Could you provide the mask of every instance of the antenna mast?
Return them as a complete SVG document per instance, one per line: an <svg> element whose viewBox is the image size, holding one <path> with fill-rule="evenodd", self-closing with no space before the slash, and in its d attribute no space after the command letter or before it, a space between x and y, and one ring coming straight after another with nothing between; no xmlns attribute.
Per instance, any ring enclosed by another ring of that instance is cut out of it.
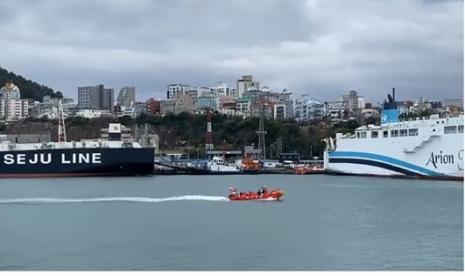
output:
<svg viewBox="0 0 465 276"><path fill-rule="evenodd" d="M207 126L206 139L205 150L213 150L214 148L213 142L212 125L212 118L210 109L209 108L206 110L207 120Z"/></svg>
<svg viewBox="0 0 465 276"><path fill-rule="evenodd" d="M267 133L264 129L264 107L262 102L260 105L259 128L256 132L258 136L258 148L261 149L260 159L264 160L265 158L266 160L266 149L265 136Z"/></svg>
<svg viewBox="0 0 465 276"><path fill-rule="evenodd" d="M65 142L67 141L65 123L64 118L64 114L62 105L62 101L61 98L58 102L58 142Z"/></svg>

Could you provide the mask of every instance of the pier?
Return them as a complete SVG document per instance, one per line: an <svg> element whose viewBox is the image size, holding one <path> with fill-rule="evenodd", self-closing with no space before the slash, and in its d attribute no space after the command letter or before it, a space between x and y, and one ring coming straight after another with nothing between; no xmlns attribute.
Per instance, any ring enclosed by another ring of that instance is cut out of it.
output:
<svg viewBox="0 0 465 276"><path fill-rule="evenodd" d="M317 167L323 160L302 160L302 162L293 166L289 166L289 164L281 164L281 166L273 167L262 167L256 171L242 170L235 172L209 171L208 166L208 160L201 160L195 159L191 160L185 159L170 160L169 158L161 157L157 157L154 161L154 174L171 175L181 174L196 175L211 175L244 174L295 174L299 175L306 174L317 174L326 173L322 170L312 170L307 168L312 166ZM261 161L262 165L267 162ZM305 170L301 169L305 168Z"/></svg>

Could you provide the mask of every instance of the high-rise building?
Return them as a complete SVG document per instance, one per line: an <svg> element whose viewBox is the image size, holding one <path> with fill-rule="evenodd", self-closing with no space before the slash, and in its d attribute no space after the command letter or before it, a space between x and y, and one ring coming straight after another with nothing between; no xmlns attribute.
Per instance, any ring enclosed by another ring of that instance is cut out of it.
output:
<svg viewBox="0 0 465 276"><path fill-rule="evenodd" d="M28 115L28 108L29 104L27 99L20 99L20 91L18 87L11 81L6 81L4 86L0 90L0 116L7 120L18 120L26 118Z"/></svg>
<svg viewBox="0 0 465 276"><path fill-rule="evenodd" d="M285 108L286 114L286 118L293 118L294 116L294 103L292 95L292 92L288 91L287 89L283 89L283 90L279 95L279 104L283 104L287 107Z"/></svg>
<svg viewBox="0 0 465 276"><path fill-rule="evenodd" d="M205 92L200 96L198 97L197 108L202 109L209 109L215 111L216 111L220 108L218 108L219 99L218 95L214 92Z"/></svg>
<svg viewBox="0 0 465 276"><path fill-rule="evenodd" d="M355 90L351 90L348 95L343 95L342 94L341 99L344 105L345 109L347 109L350 111L354 111L365 107L365 100L363 96L359 96Z"/></svg>
<svg viewBox="0 0 465 276"><path fill-rule="evenodd" d="M273 107L273 118L276 119L283 119L287 118L286 105L284 104L275 104Z"/></svg>
<svg viewBox="0 0 465 276"><path fill-rule="evenodd" d="M99 98L100 100L99 91L99 86L86 86L84 87L78 87L78 109L100 109L100 103Z"/></svg>
<svg viewBox="0 0 465 276"><path fill-rule="evenodd" d="M3 113L5 117L5 119L9 121L14 120L20 120L26 118L28 115L28 100L22 99L10 99L6 100L0 100L5 103L0 105L5 107L5 111Z"/></svg>
<svg viewBox="0 0 465 276"><path fill-rule="evenodd" d="M127 107L133 107L135 102L135 87L122 87L120 91L117 98L117 105Z"/></svg>
<svg viewBox="0 0 465 276"><path fill-rule="evenodd" d="M212 87L211 90L211 91L216 93L218 97L224 96L228 96L232 94L231 93L230 89L226 83L222 82L218 82L216 87Z"/></svg>
<svg viewBox="0 0 465 276"><path fill-rule="evenodd" d="M338 120L343 119L344 115L344 103L341 101L331 101L329 102L325 102L324 105L324 115L328 117L332 120Z"/></svg>
<svg viewBox="0 0 465 276"><path fill-rule="evenodd" d="M109 110L107 111L113 112L114 100L114 90L110 88L105 88L104 85L98 85L95 86L78 87L78 109Z"/></svg>
<svg viewBox="0 0 465 276"><path fill-rule="evenodd" d="M250 114L252 107L252 103L250 100L246 99L238 99L236 102L236 110L242 114L247 115L245 116L250 116Z"/></svg>
<svg viewBox="0 0 465 276"><path fill-rule="evenodd" d="M96 86L86 86L84 87L78 87L78 109L99 109L99 103L98 90Z"/></svg>
<svg viewBox="0 0 465 276"><path fill-rule="evenodd" d="M100 102L100 109L103 110L108 110L112 113L113 113L114 107L114 90L111 88L104 88L103 91L104 92L99 95L101 95Z"/></svg>
<svg viewBox="0 0 465 276"><path fill-rule="evenodd" d="M323 113L324 105L319 101L309 96L309 94L305 94L295 100L295 119L298 121L305 121L309 120L320 119L323 117Z"/></svg>
<svg viewBox="0 0 465 276"><path fill-rule="evenodd" d="M175 95L181 94L185 94L187 91L191 89L192 88L188 85L180 84L171 84L167 86L167 99L174 99Z"/></svg>
<svg viewBox="0 0 465 276"><path fill-rule="evenodd" d="M242 95L250 89L257 90L257 91L261 89L260 88L259 82L253 81L253 79L252 75L243 75L241 79L237 80L237 87L236 89L237 97L242 97Z"/></svg>

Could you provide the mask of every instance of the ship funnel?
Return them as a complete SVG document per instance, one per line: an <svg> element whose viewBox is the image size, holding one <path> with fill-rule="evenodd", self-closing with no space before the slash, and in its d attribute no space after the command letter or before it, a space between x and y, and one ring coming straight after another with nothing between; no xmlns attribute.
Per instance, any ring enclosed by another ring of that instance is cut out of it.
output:
<svg viewBox="0 0 465 276"><path fill-rule="evenodd" d="M399 121L399 111L397 108L395 96L395 88L393 88L392 91L392 96L388 94L388 101L385 101L383 105L383 110L381 116L381 122L382 124L389 123L394 123Z"/></svg>

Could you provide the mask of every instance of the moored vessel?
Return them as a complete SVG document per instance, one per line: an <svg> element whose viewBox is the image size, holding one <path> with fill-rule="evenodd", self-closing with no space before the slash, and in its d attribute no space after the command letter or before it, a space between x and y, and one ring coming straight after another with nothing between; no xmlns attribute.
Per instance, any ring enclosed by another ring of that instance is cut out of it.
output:
<svg viewBox="0 0 465 276"><path fill-rule="evenodd" d="M208 173L213 174L236 174L241 173L241 170L240 165L227 163L224 158L218 156L214 156L207 164L207 169Z"/></svg>
<svg viewBox="0 0 465 276"><path fill-rule="evenodd" d="M41 177L64 176L80 176L143 175L153 173L154 148L145 148L135 141L122 141L121 136L121 124L109 124L109 130L108 139L98 139L67 142L64 130L59 130L59 142L31 143L13 143L7 140L5 135L0 135L0 177Z"/></svg>
<svg viewBox="0 0 465 276"><path fill-rule="evenodd" d="M424 118L417 118L406 121L399 121L399 113L395 101L395 93L384 105L381 120L381 125L370 125L357 128L354 134L347 134L337 133L335 141L331 138L326 139L327 147L324 160L325 168L328 173L363 175L426 178L463 180L464 156L463 143L464 135L463 131L464 123L463 114L442 116L437 114Z"/></svg>

